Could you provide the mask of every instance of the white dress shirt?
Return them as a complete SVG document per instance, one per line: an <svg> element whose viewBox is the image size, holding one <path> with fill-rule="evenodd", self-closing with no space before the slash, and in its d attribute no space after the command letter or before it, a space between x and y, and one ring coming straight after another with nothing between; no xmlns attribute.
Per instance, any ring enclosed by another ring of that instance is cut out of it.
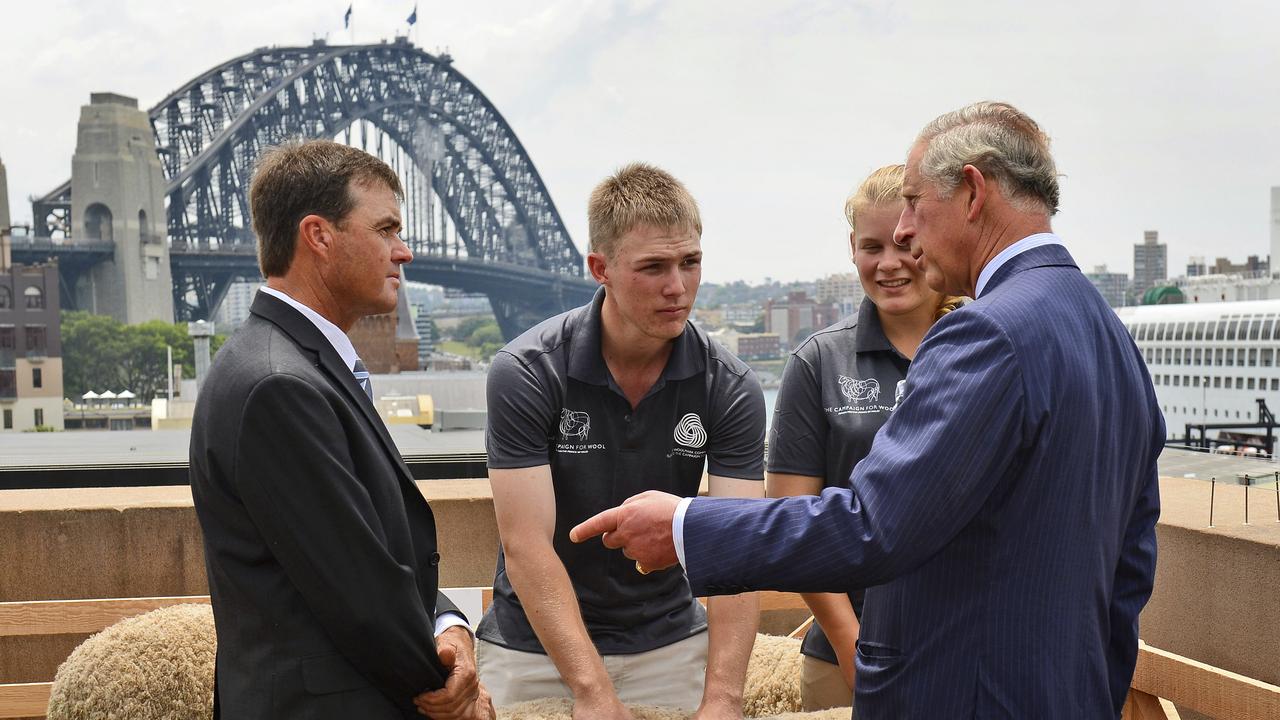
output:
<svg viewBox="0 0 1280 720"><path fill-rule="evenodd" d="M299 302L282 291L263 285L259 291L285 302L311 321L330 343L348 368L354 372L354 366L358 356L350 339L342 330L311 308ZM470 632L470 628L460 615L451 611L447 611L436 615L434 632L437 637L450 627L461 626Z"/></svg>
<svg viewBox="0 0 1280 720"><path fill-rule="evenodd" d="M1015 256L1035 248L1054 244L1063 245L1061 238L1053 233L1037 233L1017 241L997 254L981 271L976 284L975 297L980 297L985 287L997 270ZM672 529L673 542L680 565L687 568L683 538L684 517L693 498L683 498L678 505L673 518Z"/></svg>
<svg viewBox="0 0 1280 720"><path fill-rule="evenodd" d="M975 289L975 299L980 297L986 285L997 270L1015 256L1032 249L1048 245L1063 245L1061 238L1053 233L1037 233L1022 239L1005 248L983 267L978 278Z"/></svg>

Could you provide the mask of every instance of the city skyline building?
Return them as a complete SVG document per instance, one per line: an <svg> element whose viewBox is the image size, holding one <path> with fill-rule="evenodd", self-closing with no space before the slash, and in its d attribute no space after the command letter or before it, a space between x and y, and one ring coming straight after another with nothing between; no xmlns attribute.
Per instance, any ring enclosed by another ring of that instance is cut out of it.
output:
<svg viewBox="0 0 1280 720"><path fill-rule="evenodd" d="M1280 186L1272 186L1270 200L1270 257L1272 264L1280 260ZM1272 266L1269 271L1274 274L1280 270Z"/></svg>
<svg viewBox="0 0 1280 720"><path fill-rule="evenodd" d="M1108 272L1107 265L1103 264L1094 267L1093 273L1085 273L1086 276L1112 308L1124 307L1132 304L1129 291L1130 287L1130 277L1123 273Z"/></svg>
<svg viewBox="0 0 1280 720"><path fill-rule="evenodd" d="M229 330L239 327L248 317L250 308L259 288L266 283L259 281L242 281L233 282L214 315L213 321L220 327Z"/></svg>
<svg viewBox="0 0 1280 720"><path fill-rule="evenodd" d="M7 190L7 172L2 158L0 158L0 234L7 234L11 225L11 218L9 208Z"/></svg>
<svg viewBox="0 0 1280 720"><path fill-rule="evenodd" d="M1134 273L1131 290L1134 298L1139 301L1145 292L1168 278L1167 269L1167 246L1158 242L1158 230L1146 230L1144 234L1143 242L1134 245L1133 258Z"/></svg>
<svg viewBox="0 0 1280 720"><path fill-rule="evenodd" d="M835 303L819 303L802 291L788 293L784 300L770 299L766 304L764 316L766 333L778 334L784 351L790 351L815 331L834 323L837 318Z"/></svg>
<svg viewBox="0 0 1280 720"><path fill-rule="evenodd" d="M817 280L815 295L818 302L835 304L837 317L845 317L855 313L865 294L859 278L855 272L846 272L828 275Z"/></svg>

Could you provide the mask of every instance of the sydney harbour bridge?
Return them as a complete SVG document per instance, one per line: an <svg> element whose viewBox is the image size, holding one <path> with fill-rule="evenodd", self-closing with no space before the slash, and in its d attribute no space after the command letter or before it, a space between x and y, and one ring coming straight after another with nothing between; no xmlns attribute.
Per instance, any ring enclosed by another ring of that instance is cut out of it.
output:
<svg viewBox="0 0 1280 720"><path fill-rule="evenodd" d="M147 112L163 177L164 222L175 317L179 320L210 317L234 281L259 279L248 202L248 187L256 159L266 147L294 138L329 138L365 149L389 162L404 185L403 236L416 257L404 270L408 279L487 295L504 335L510 338L537 321L586 301L595 288L544 183L514 131L486 96L454 67L448 55L431 55L399 39L376 45L331 46L319 41L306 47L260 49L228 61L187 82ZM73 219L73 182L69 181L34 202L35 236L13 241L14 260L31 263L56 258L62 275L63 308L76 308L75 287L97 263L119 261L119 242L90 228L91 218Z"/></svg>

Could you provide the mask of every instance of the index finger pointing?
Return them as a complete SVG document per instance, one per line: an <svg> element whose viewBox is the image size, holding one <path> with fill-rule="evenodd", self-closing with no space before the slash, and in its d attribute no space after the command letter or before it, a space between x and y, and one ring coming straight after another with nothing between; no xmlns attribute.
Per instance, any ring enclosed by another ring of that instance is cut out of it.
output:
<svg viewBox="0 0 1280 720"><path fill-rule="evenodd" d="M620 511L619 507L614 507L597 514L571 529L569 536L572 542L579 543L607 532L611 532L617 529L618 515Z"/></svg>

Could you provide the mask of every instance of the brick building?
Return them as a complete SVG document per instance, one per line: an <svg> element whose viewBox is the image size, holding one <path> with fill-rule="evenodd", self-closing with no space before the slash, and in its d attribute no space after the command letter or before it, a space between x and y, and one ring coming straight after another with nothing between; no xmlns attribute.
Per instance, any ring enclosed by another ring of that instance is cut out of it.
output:
<svg viewBox="0 0 1280 720"><path fill-rule="evenodd" d="M57 268L53 265L31 266L15 265L10 262L9 228L0 228L0 431L22 431L41 426L63 429L63 392L60 332L60 300Z"/></svg>

